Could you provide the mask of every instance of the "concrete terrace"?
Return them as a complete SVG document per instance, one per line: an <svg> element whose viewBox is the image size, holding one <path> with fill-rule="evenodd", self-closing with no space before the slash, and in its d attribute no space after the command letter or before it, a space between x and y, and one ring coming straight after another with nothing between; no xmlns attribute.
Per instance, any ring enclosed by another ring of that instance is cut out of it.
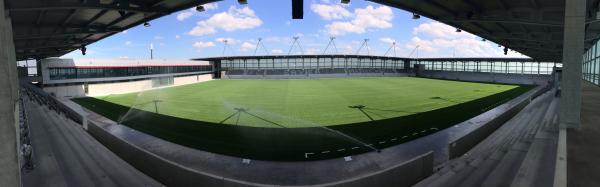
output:
<svg viewBox="0 0 600 187"><path fill-rule="evenodd" d="M124 161L101 144L88 134L80 125L49 109L46 105L41 105L26 98L24 101L25 111L28 115L29 119L29 128L31 135L31 142L33 149L34 170L23 172L22 179L24 187L53 186L164 186L139 171Z"/></svg>

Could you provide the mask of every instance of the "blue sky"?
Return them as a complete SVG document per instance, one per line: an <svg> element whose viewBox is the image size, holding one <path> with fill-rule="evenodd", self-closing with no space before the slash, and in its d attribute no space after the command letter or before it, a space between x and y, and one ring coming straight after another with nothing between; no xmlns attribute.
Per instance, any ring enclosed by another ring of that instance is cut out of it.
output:
<svg viewBox="0 0 600 187"><path fill-rule="evenodd" d="M418 20L412 20L412 13L362 0L354 0L348 5L341 4L336 0L306 0L304 10L304 20L291 20L291 0L249 0L249 5L239 5L235 0L226 0L206 5L206 12L200 12L190 9L171 14L151 22L151 27L138 26L95 43L88 46L88 54L83 57L78 50L62 57L67 58L118 58L141 59L149 58L149 50L151 43L154 47L155 58L164 59L185 59L205 57L222 56L224 45L223 40L227 40L229 45L225 55L253 55L258 38L262 38L266 51L260 46L257 55L274 55L287 54L292 43L292 37L298 36L304 54L322 54L331 36L336 36L335 43L339 54L355 54L365 38L369 39L368 46L371 55L383 55L395 41L397 56L406 57L418 46L418 52L411 56L428 57L524 57L512 52L507 56L502 55L502 49L492 42L484 42L478 37L465 32L457 33L454 28L423 17ZM296 47L292 51L293 55L303 53ZM337 53L332 49L328 49L327 54ZM359 54L367 54L364 48Z"/></svg>

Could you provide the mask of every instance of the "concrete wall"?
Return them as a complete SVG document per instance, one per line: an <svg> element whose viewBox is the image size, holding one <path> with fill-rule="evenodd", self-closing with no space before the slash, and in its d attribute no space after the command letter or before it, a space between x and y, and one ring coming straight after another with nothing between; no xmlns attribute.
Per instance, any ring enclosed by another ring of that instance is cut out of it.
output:
<svg viewBox="0 0 600 187"><path fill-rule="evenodd" d="M168 186L272 186L267 184L261 184L246 182L214 175L200 171L194 170L170 161L156 155L115 136L111 132L116 130L111 130L110 125L101 124L90 120L88 123L88 132L113 152L142 172ZM352 187L373 186L408 187L433 174L433 151L425 154L418 156L408 161L368 175L360 176L346 180L332 183L315 185L318 186L348 186Z"/></svg>
<svg viewBox="0 0 600 187"><path fill-rule="evenodd" d="M143 80L124 82L106 83L92 84L88 84L88 94L85 94L84 85L82 84L75 85L61 86L44 87L43 90L56 96L60 98L72 98L89 96L90 97L102 96L114 94L121 94L137 92L152 89L154 89L151 78L147 80ZM174 78L174 84L171 86L177 86L196 83L212 80L212 74L206 74L204 75L196 75L177 77Z"/></svg>
<svg viewBox="0 0 600 187"><path fill-rule="evenodd" d="M182 85L191 84L199 82L203 82L207 81L212 80L212 75L208 74L209 75L197 75L193 76L177 77L174 80L174 85Z"/></svg>
<svg viewBox="0 0 600 187"><path fill-rule="evenodd" d="M18 92L17 67L13 38L11 20L6 11L4 1L0 1L0 143L0 186L5 187L20 186L20 174L18 152L19 142L17 132L19 120L18 117L18 107L17 102L19 97Z"/></svg>
<svg viewBox="0 0 600 187"><path fill-rule="evenodd" d="M480 127L454 141L450 142L448 146L449 155L449 159L453 159L461 156L466 153L472 148L481 142L505 123L512 118L530 103L532 99L533 99L541 95L551 89L552 83L544 86L540 86L529 92L517 99L521 99L509 109L497 117L484 124Z"/></svg>
<svg viewBox="0 0 600 187"><path fill-rule="evenodd" d="M519 74L514 74L492 73L470 72L462 72L440 71L424 71L418 74L421 77L434 78L438 79L455 80L467 81L478 82L503 83L508 84L520 84L541 85L545 85L548 81L552 79L552 75L541 75Z"/></svg>

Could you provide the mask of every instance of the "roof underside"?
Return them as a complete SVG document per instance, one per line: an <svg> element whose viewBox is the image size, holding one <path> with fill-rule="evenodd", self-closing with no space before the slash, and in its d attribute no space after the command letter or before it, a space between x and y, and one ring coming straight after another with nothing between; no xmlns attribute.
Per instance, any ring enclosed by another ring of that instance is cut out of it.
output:
<svg viewBox="0 0 600 187"><path fill-rule="evenodd" d="M16 53L18 61L29 58L39 59L49 57L58 57L104 38L151 20L185 9L198 5L218 1L220 0L5 0L8 9L12 20Z"/></svg>
<svg viewBox="0 0 600 187"><path fill-rule="evenodd" d="M425 16L479 36L488 40L492 41L540 61L562 61L562 50L564 23L565 0L369 0L371 1L402 9ZM600 36L600 25L596 18L599 0L587 0L587 12L585 46L586 51Z"/></svg>

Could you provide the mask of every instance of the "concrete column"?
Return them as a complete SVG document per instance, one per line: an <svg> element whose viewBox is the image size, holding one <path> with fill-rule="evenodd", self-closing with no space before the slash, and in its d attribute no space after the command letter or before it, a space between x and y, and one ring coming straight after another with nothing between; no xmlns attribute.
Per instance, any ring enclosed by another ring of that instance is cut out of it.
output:
<svg viewBox="0 0 600 187"><path fill-rule="evenodd" d="M20 173L18 151L18 146L19 142L18 137L18 107L17 103L18 97L18 92L17 73L13 37L11 21L5 8L4 1L0 1L0 186L5 186L9 187L16 186L20 186Z"/></svg>
<svg viewBox="0 0 600 187"><path fill-rule="evenodd" d="M564 40L563 45L563 69L562 73L561 94L559 109L559 116L560 126L566 128L578 128L580 125L581 96L582 69L581 64L583 59L584 49L585 26L586 6L586 0L565 0L566 4L565 11Z"/></svg>

